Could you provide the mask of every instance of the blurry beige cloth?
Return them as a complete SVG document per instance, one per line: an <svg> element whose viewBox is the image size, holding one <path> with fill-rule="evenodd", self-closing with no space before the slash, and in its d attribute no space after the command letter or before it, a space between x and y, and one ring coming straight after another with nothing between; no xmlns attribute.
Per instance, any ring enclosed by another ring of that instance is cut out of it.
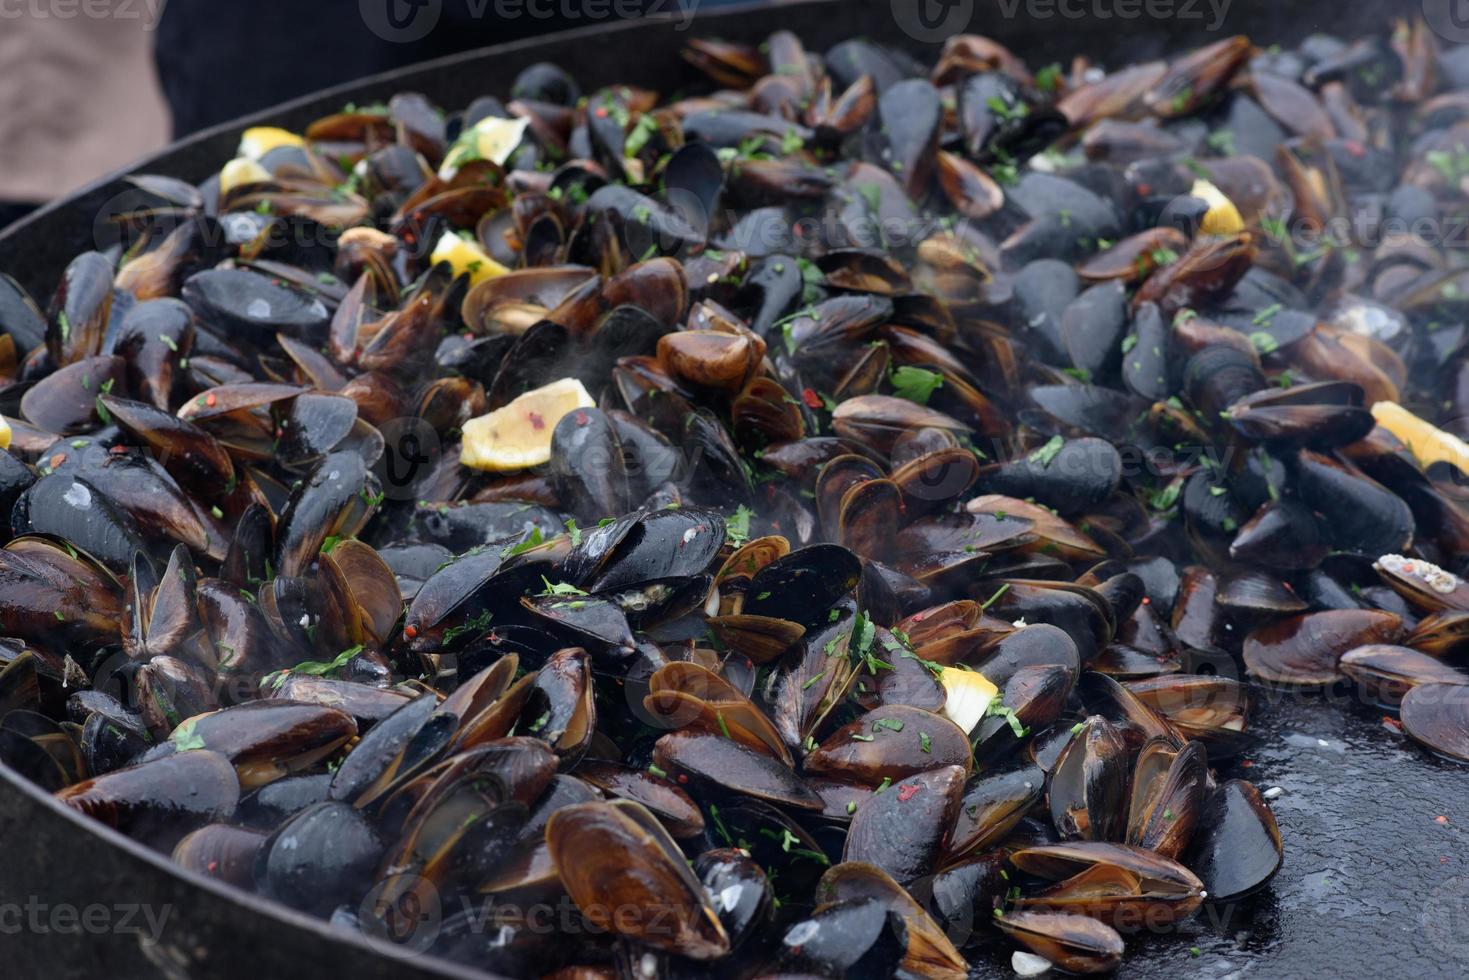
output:
<svg viewBox="0 0 1469 980"><path fill-rule="evenodd" d="M161 0L0 0L0 200L42 202L132 162L169 141L169 114L157 81L152 58L153 27L161 7Z"/></svg>

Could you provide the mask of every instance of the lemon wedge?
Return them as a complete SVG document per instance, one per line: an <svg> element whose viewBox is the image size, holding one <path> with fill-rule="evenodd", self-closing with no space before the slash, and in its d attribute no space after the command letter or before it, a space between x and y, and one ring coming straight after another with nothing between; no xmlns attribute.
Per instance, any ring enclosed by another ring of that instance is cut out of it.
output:
<svg viewBox="0 0 1469 980"><path fill-rule="evenodd" d="M439 240L431 255L431 265L446 261L452 266L454 275L469 274L471 285L505 274L510 271L486 253L477 242L468 240L452 232L446 232Z"/></svg>
<svg viewBox="0 0 1469 980"><path fill-rule="evenodd" d="M220 195L225 196L241 186L268 182L272 180L271 174L260 164L252 159L242 157L230 161L223 168L220 175Z"/></svg>
<svg viewBox="0 0 1469 980"><path fill-rule="evenodd" d="M941 713L969 734L984 717L989 707L998 695L998 688L979 672L955 667L943 667L939 678L946 692L946 700Z"/></svg>
<svg viewBox="0 0 1469 980"><path fill-rule="evenodd" d="M515 471L545 464L550 460L552 435L557 423L571 411L593 407L595 403L580 381L573 378L565 378L525 393L500 409L470 420L464 427L460 463L469 468L493 472Z"/></svg>
<svg viewBox="0 0 1469 980"><path fill-rule="evenodd" d="M272 150L283 146L298 147L304 146L303 137L284 129L275 127L255 127L246 130L242 135L238 151L240 157L258 161Z"/></svg>
<svg viewBox="0 0 1469 980"><path fill-rule="evenodd" d="M1464 473L1469 474L1469 446L1462 439L1431 424L1394 402L1382 401L1374 404L1370 410L1376 421L1406 446L1422 467L1426 468L1434 463L1448 463Z"/></svg>
<svg viewBox="0 0 1469 980"><path fill-rule="evenodd" d="M1208 180L1197 179L1190 190L1190 196L1204 200L1209 207L1200 222L1200 230L1207 234L1218 235L1234 235L1244 230L1244 222L1235 204L1216 186Z"/></svg>
<svg viewBox="0 0 1469 980"><path fill-rule="evenodd" d="M487 159L498 165L503 165L520 143L529 124L529 119L524 117L509 119L494 117L485 117L469 130L461 134L447 153L439 171L440 179L451 180L462 165L478 159Z"/></svg>
<svg viewBox="0 0 1469 980"><path fill-rule="evenodd" d="M9 449L12 438L12 430L8 420L0 415L0 450Z"/></svg>

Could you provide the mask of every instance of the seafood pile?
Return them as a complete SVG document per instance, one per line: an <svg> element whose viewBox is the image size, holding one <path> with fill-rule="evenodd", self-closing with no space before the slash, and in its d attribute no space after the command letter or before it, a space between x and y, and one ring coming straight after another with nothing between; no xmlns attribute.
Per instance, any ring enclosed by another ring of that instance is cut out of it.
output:
<svg viewBox="0 0 1469 980"><path fill-rule="evenodd" d="M697 39L685 53L706 81L678 98L626 85L588 91L558 65L529 67L509 92L448 113L415 93L321 118L302 134L260 128L203 184L137 175L117 246L77 256L46 307L0 279L0 535L0 760L74 808L206 875L382 941L506 976L963 976L987 961L1086 973L1116 970L1130 941L1266 887L1286 851L1272 812L1235 760L1250 744L1250 699L1275 688L1340 688L1384 705L1426 750L1469 761L1469 567L1468 267L1449 225L1469 200L1469 60L1441 52L1424 24L1399 22L1373 37L1261 48L1238 36L1149 64L1040 66L976 34L952 38L931 67L867 39L815 52L784 31L757 47Z"/></svg>

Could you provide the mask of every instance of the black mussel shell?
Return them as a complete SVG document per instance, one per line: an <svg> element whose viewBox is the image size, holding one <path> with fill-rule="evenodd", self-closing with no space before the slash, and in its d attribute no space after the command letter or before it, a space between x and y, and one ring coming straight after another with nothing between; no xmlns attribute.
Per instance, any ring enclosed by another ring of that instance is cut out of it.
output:
<svg viewBox="0 0 1469 980"><path fill-rule="evenodd" d="M291 907L325 916L341 904L356 905L367 891L383 854L384 844L376 829L362 812L346 802L326 801L306 807L281 825L261 847L255 864L255 879L261 892Z"/></svg>
<svg viewBox="0 0 1469 980"><path fill-rule="evenodd" d="M1203 883L1210 901L1227 902L1247 895L1265 885L1283 863L1283 850L1280 832L1273 815L1255 785L1236 779L1220 784L1205 801L1194 844L1183 860Z"/></svg>

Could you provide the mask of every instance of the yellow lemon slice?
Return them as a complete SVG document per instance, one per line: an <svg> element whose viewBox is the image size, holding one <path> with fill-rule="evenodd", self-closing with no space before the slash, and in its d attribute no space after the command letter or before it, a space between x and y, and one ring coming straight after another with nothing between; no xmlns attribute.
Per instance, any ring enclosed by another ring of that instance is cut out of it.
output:
<svg viewBox="0 0 1469 980"><path fill-rule="evenodd" d="M1393 402L1382 401L1374 404L1371 411L1376 421L1402 442L1425 469L1433 463L1446 463L1456 467L1462 472L1469 474L1469 445L1457 436L1442 430Z"/></svg>
<svg viewBox="0 0 1469 980"><path fill-rule="evenodd" d="M474 160L487 159L502 166L520 143L529 124L529 119L524 117L509 119L486 117L475 124L473 128L461 134L447 153L439 171L440 179L451 180L461 166Z"/></svg>
<svg viewBox="0 0 1469 980"><path fill-rule="evenodd" d="M557 423L571 411L594 407L594 401L578 379L566 378L523 394L507 405L488 414L472 419L463 426L461 464L469 468L493 472L515 471L545 464L550 460L552 435Z"/></svg>
<svg viewBox="0 0 1469 980"><path fill-rule="evenodd" d="M946 701L941 713L952 721L967 733L971 733L984 717L991 704L998 695L998 688L979 672L954 667L943 667L939 678L946 692Z"/></svg>
<svg viewBox="0 0 1469 980"><path fill-rule="evenodd" d="M510 271L486 253L477 242L467 240L452 232L446 232L439 240L431 255L431 263L449 262L455 275L468 274L472 285L504 274Z"/></svg>
<svg viewBox="0 0 1469 980"><path fill-rule="evenodd" d="M1190 196L1204 200L1209 206L1201 221L1200 230L1207 234L1218 235L1234 235L1244 230L1245 226L1242 218L1235 204L1216 186L1210 181L1197 179L1191 189Z"/></svg>
<svg viewBox="0 0 1469 980"><path fill-rule="evenodd" d="M9 449L12 438L12 430L8 420L0 415L0 449Z"/></svg>
<svg viewBox="0 0 1469 980"><path fill-rule="evenodd" d="M220 175L220 195L224 196L243 186L268 182L272 180L271 174L260 164L252 159L242 157L230 161L223 168Z"/></svg>
<svg viewBox="0 0 1469 980"><path fill-rule="evenodd" d="M258 160L272 150L282 146L300 147L305 145L302 137L287 130L275 127L254 127L245 131L242 135L238 155L247 159Z"/></svg>

